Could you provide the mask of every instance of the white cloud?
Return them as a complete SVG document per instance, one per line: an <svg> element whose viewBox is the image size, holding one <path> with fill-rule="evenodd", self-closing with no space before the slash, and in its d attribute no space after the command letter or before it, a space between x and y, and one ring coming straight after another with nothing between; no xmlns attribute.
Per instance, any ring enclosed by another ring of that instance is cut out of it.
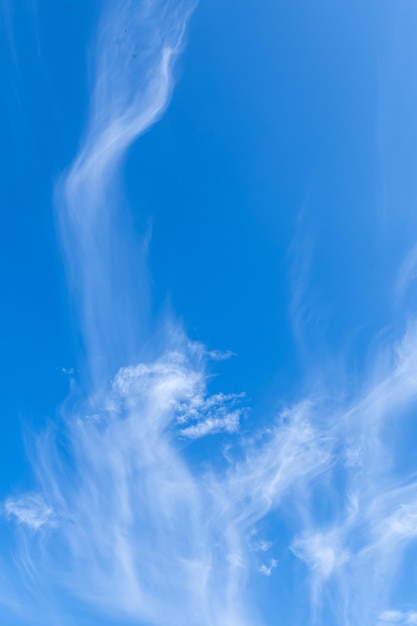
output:
<svg viewBox="0 0 417 626"><path fill-rule="evenodd" d="M348 560L349 556L346 550L340 546L338 538L334 535L317 532L297 539L293 543L291 548L295 555L304 561L313 572L322 580L328 578L334 571Z"/></svg>
<svg viewBox="0 0 417 626"><path fill-rule="evenodd" d="M25 525L32 530L38 531L45 526L53 526L56 522L53 510L50 506L48 506L40 495L32 494L16 498L8 498L4 504L4 513L10 518L15 518L19 524Z"/></svg>
<svg viewBox="0 0 417 626"><path fill-rule="evenodd" d="M331 407L318 391L289 407L261 432L242 435L221 466L212 467L207 459L203 467L184 454L182 437L196 438L217 432L237 433L243 412L241 394L208 394L205 359L222 360L232 354L210 351L190 341L172 324L161 340L149 340L147 356L137 365L143 347L139 328L146 328L147 274L143 255L130 260L133 248L122 215L117 173L129 145L161 117L173 89L172 67L184 41L184 32L194 4L193 0L107 1L92 62L93 85L89 120L79 153L57 184L56 195L61 237L66 254L69 277L78 307L92 383L91 397L68 416L56 439L50 431L38 441L33 461L40 494L10 498L4 504L4 513L23 530L15 560L35 578L37 587L48 589L48 603L64 589L89 604L91 611L163 626L260 626L263 620L247 593L259 573L270 576L278 560L259 566L250 541L272 513L291 529L291 552L306 565L311 576L313 610L320 610L319 593L325 586L336 612L335 622L372 626L376 623L416 624L414 612L390 611L381 614L405 549L417 536L416 484L407 476L396 479L385 469L394 442L383 428L417 401L417 329L412 323L391 357L385 372L379 372L348 400ZM301 349L306 349L305 328L311 325L311 307L305 307L304 297L309 251L294 272L293 318ZM404 290L416 271L414 256L404 270L399 290ZM55 533L29 532L46 528L54 523ZM268 550L270 543L268 536L257 549ZM39 557L34 569L32 553Z"/></svg>
<svg viewBox="0 0 417 626"><path fill-rule="evenodd" d="M210 434L214 434L222 432L226 432L230 434L237 432L239 427L241 412L236 411L222 418L215 418L211 417L204 420L195 425L186 427L180 431L183 436L193 439L202 437Z"/></svg>
<svg viewBox="0 0 417 626"><path fill-rule="evenodd" d="M152 403L153 407L158 407L161 420L154 420L154 428L165 428L170 423L178 423L181 436L193 439L220 432L237 433L244 408L238 407L245 394L227 394L219 393L208 395L206 385L206 378L203 362L200 358L205 350L183 337L183 352L169 352L155 362L131 367L122 368L116 376L113 385L113 390L128 406L139 402Z"/></svg>
<svg viewBox="0 0 417 626"><path fill-rule="evenodd" d="M268 577L271 576L273 569L275 569L278 565L278 561L274 559L270 559L272 560L269 563L269 565L263 564L259 567L258 571L262 574Z"/></svg>
<svg viewBox="0 0 417 626"><path fill-rule="evenodd" d="M245 441L235 460L230 456L227 473L203 472L185 462L175 432L199 437L217 429L236 430L240 413L223 414L218 424L209 416L241 401L241 396L207 393L205 367L197 349L184 338L182 351L169 352L155 361L122 370L116 375L106 403L101 393L97 402L111 409L94 407L94 397L88 401L86 415L98 415L100 419L83 418L82 412L67 422L65 439L70 442L65 460L59 455L50 435L38 443L37 471L44 500L52 503L60 522L53 535L42 541L42 569L36 573L50 585L59 582L100 610L130 616L150 623L207 626L219 623L247 626L262 620L245 595L247 581L258 572L269 576L277 564L275 559L260 565L254 562L251 542L258 523L286 497L305 486L328 467L331 458L326 437L321 437L308 422L308 409L303 404L287 411L284 422L280 419L257 439ZM27 517L29 509L26 498L20 509ZM265 551L269 546L265 540L258 548ZM54 582L50 580L49 571L54 571Z"/></svg>
<svg viewBox="0 0 417 626"><path fill-rule="evenodd" d="M385 477L385 448L393 442L382 439L380 429L417 395L413 376L414 362L410 345L415 340L411 325L386 374L374 381L350 406L336 410L308 399L284 410L266 430L240 436L228 450L224 469L205 464L202 469L181 453L181 435L201 436L227 426L227 417L232 415L230 430L237 428L242 394L210 394L207 389L206 350L175 331L174 348L155 360L119 370L108 392L93 396L66 424L65 439L71 443L63 459L49 435L39 443L36 467L41 497L8 500L8 512L21 526L40 527L57 518L60 523L42 544L43 571L36 574L52 585L47 572L55 571L55 579L98 609L157 624L168 623L173 613L183 616L173 623L204 626L225 622L242 626L263 622L246 591L256 573L271 575L278 559L258 563L256 552L267 550L280 539L262 528L271 513L298 531L289 543L293 554L306 565L311 575L313 608L319 612L321 593L325 587L352 622L371 626L388 623L390 612L380 613L405 549L417 538L417 489L415 481L398 487ZM332 514L325 524L316 519L314 499L318 491ZM335 471L344 473L344 491L332 491L332 477ZM65 547L65 572L60 572L55 543ZM413 624L413 613L400 613L402 624ZM346 450L355 450L346 464ZM262 531L263 541L253 541Z"/></svg>
<svg viewBox="0 0 417 626"><path fill-rule="evenodd" d="M232 351L229 350L225 351L211 350L207 352L207 356L211 359L215 361L220 361L227 360L237 355Z"/></svg>
<svg viewBox="0 0 417 626"><path fill-rule="evenodd" d="M73 162L58 180L55 192L59 232L66 260L70 285L77 308L91 376L98 387L122 365L129 364L142 348L148 326L148 277L146 265L147 234L143 234L143 246L137 246L122 208L125 203L119 192L118 174L121 163L133 141L158 121L169 103L173 87L173 66L183 46L186 25L195 6L195 0L161 0L138 2L131 0L108 1L103 3L96 40L90 62L92 82L89 117L80 149Z"/></svg>
<svg viewBox="0 0 417 626"><path fill-rule="evenodd" d="M250 543L251 547L253 551L267 552L271 548L273 544L271 541L259 540L258 541L252 542Z"/></svg>
<svg viewBox="0 0 417 626"><path fill-rule="evenodd" d="M417 624L417 611L406 611L390 610L388 611L384 611L380 616L380 626L388 626L392 625L405 626L412 626Z"/></svg>

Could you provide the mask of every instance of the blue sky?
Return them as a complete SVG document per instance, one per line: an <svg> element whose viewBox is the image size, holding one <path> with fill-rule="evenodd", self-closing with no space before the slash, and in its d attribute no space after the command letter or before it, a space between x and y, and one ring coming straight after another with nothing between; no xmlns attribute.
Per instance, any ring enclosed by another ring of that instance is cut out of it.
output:
<svg viewBox="0 0 417 626"><path fill-rule="evenodd" d="M0 620L7 625L272 626L403 626L417 624L416 554L417 540L416 424L417 132L417 8L413 2L242 2L175 0L70 1L5 0L0 8L1 107L0 248L2 415L0 445Z"/></svg>

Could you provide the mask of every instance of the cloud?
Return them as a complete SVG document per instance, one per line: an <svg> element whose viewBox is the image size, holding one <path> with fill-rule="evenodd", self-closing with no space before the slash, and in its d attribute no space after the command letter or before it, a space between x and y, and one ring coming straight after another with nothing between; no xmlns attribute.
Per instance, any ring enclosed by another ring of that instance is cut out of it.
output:
<svg viewBox="0 0 417 626"><path fill-rule="evenodd" d="M167 420L176 422L179 426L192 423L179 429L182 436L194 439L210 434L222 432L232 433L237 432L244 409L237 406L245 394L227 394L219 393L210 395L207 393L204 363L201 359L205 354L204 348L184 338L183 352L177 351L169 352L155 362L123 368L116 375L113 385L113 391L128 403L133 401L148 402L148 394L152 395L153 401L160 406L162 413Z"/></svg>
<svg viewBox="0 0 417 626"><path fill-rule="evenodd" d="M309 483L329 466L330 458L327 437L321 437L307 421L309 408L305 405L288 409L275 424L255 438L236 443L239 449L229 457L224 471L187 462L179 445L185 429L190 428L189 437L201 436L220 428L207 416L241 400L240 395L207 393L206 351L184 337L180 347L176 333L176 348L154 361L120 369L106 395L94 396L64 423L64 432L56 438L49 432L37 442L36 470L43 499L51 504L46 513L39 500L21 499L19 513L39 526L39 547L29 538L29 550L42 549L42 559L37 572L38 583L57 589L62 585L101 612L139 619L154 624L208 625L225 623L242 626L263 622L256 607L248 602L247 591L250 580L259 573L270 575L277 564L275 559L260 566L254 559L252 540L258 524L287 497ZM59 523L52 534L42 533L50 519L52 508ZM64 456L57 448L61 439L68 442ZM233 432L238 419L237 414L232 422ZM35 523L34 502L38 503Z"/></svg>
<svg viewBox="0 0 417 626"><path fill-rule="evenodd" d="M205 436L211 434L216 434L221 432L234 433L238 431L240 420L240 412L235 412L221 418L208 418L200 422L196 425L186 427L180 431L183 436L193 439Z"/></svg>
<svg viewBox="0 0 417 626"><path fill-rule="evenodd" d="M116 0L105 4L91 61L92 82L89 117L78 154L56 184L57 215L71 289L78 311L87 360L86 398L63 412L62 423L37 438L33 455L36 493L5 499L2 513L18 526L16 555L12 561L17 572L30 572L31 588L47 590L48 606L56 602L57 624L66 619L65 600L70 595L74 612L88 606L98 624L102 615L122 622L132 620L164 626L262 626L263 615L250 593L262 574L269 576L282 556L259 565L259 553L279 544L285 556L296 559L310 582L312 613L318 615L324 593L334 611L334 622L373 626L377 623L414 623L415 612L384 611L404 552L417 537L417 485L406 471L390 471L395 464L396 440L390 425L399 422L417 403L417 325L410 323L401 342L391 346L359 390L340 390L332 403L322 389L303 394L261 429L240 428L246 413L243 394L210 393L209 361L231 357L189 340L175 322L168 322L162 339L147 331L147 304L146 236L138 250L130 229L119 187L119 169L131 143L160 118L172 97L174 63L184 44L184 33L195 3L183 0L151 1ZM293 314L301 348L305 351L304 329L311 324L310 312L302 305L308 268L308 254L294 270ZM231 437L226 449L213 439L209 455L196 460L194 439L219 432ZM16 584L16 596L26 597L28 577L22 576ZM414 260L405 272L404 285L414 273ZM34 614L32 604L23 618L30 625ZM294 595L304 591L304 580L296 581ZM266 539L254 544L253 539L262 532Z"/></svg>
<svg viewBox="0 0 417 626"><path fill-rule="evenodd" d="M186 26L195 5L194 0L161 0L138 2L131 0L117 0L104 2L91 61L92 84L89 116L80 149L73 162L57 181L55 195L60 239L65 257L70 289L75 302L86 352L90 378L100 387L103 379L114 374L121 366L131 363L140 352L147 337L149 310L148 281L146 258L148 233L144 233L141 246L133 234L120 190L118 172L129 147L136 138L145 132L161 117L169 102L173 87L173 66L183 46Z"/></svg>
<svg viewBox="0 0 417 626"><path fill-rule="evenodd" d="M40 495L32 494L16 498L8 498L4 504L4 512L7 517L15 519L18 523L23 525L34 531L38 531L43 528L55 525L55 517L52 508L48 506Z"/></svg>
<svg viewBox="0 0 417 626"><path fill-rule="evenodd" d="M278 561L272 558L268 566L264 564L260 566L258 571L262 574L269 577L272 573L273 569L275 569L278 565Z"/></svg>
<svg viewBox="0 0 417 626"><path fill-rule="evenodd" d="M322 581L330 576L334 570L347 561L349 557L347 551L340 547L336 537L320 533L314 533L297 539L292 545L291 548L295 555L304 561L308 566Z"/></svg>
<svg viewBox="0 0 417 626"><path fill-rule="evenodd" d="M254 542L251 544L253 550L262 552L266 552L273 546L272 542L263 540L259 540Z"/></svg>
<svg viewBox="0 0 417 626"><path fill-rule="evenodd" d="M320 487L320 501L326 498L331 510L331 519L320 523L314 503L305 510L305 530L293 541L292 548L294 554L306 564L311 572L311 595L314 611L320 611L322 594L330 594L337 607L336 618L372 626L378 621L382 605L386 604L393 584L401 568L404 554L416 539L416 507L417 487L413 475L402 474L395 467L395 453L398 453L397 442L392 433L399 432L399 426L406 423L407 416L417 401L416 368L416 324L410 322L402 340L391 347L391 357L385 360L385 371L378 370L378 376L373 376L347 407L331 411L325 419L329 431L337 442L335 449L336 464ZM339 476L339 486L337 492L332 487L332 473L337 472Z"/></svg>
<svg viewBox="0 0 417 626"><path fill-rule="evenodd" d="M413 611L404 611L391 610L385 611L380 615L380 626L386 626L394 624L401 626L409 625L413 625L417 624L417 612Z"/></svg>
<svg viewBox="0 0 417 626"><path fill-rule="evenodd" d="M50 588L58 597L62 586L100 613L141 620L148 623L208 626L222 622L240 626L263 623L261 611L249 594L260 574L271 576L280 556L262 564L258 554L283 540L274 529L266 530L271 515L292 530L285 547L304 565L311 582L312 611L318 614L324 594L330 594L335 607L335 617L368 626L390 623L384 608L404 552L417 537L417 484L411 477L399 484L386 469L388 453L396 441L383 433L390 423L399 421L417 399L416 366L413 350L417 328L410 323L401 342L394 343L385 370L371 377L355 397L341 406L330 405L324 397L307 398L285 408L267 428L234 433L244 398L243 394L210 393L209 351L176 328L165 339L167 350L157 358L120 369L106 389L92 395L65 417L62 433L47 432L37 443L35 461L39 495L9 499L4 507L27 536L24 559L33 563L38 549L42 555L36 570L37 584ZM209 434L235 413L230 442L219 465L206 458L200 463L184 447L184 430L190 429L189 438ZM413 611L401 614L402 624L412 623ZM320 518L324 498L327 519ZM52 534L45 532L56 519ZM254 540L262 531L262 541Z"/></svg>
<svg viewBox="0 0 417 626"><path fill-rule="evenodd" d="M217 361L227 360L237 355L234 352L229 350L225 351L214 350L210 350L207 354L210 359L216 361Z"/></svg>

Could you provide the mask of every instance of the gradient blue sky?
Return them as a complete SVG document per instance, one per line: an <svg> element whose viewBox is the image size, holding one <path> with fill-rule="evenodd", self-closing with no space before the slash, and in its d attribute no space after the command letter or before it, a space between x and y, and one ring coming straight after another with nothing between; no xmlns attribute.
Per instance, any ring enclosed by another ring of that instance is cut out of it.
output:
<svg viewBox="0 0 417 626"><path fill-rule="evenodd" d="M224 626L403 626L417 624L417 423L416 283L417 273L417 7L412 1L285 1L101 0L4 0L0 8L1 111L0 178L0 307L2 406L0 446L0 621L11 626L53 625Z"/></svg>

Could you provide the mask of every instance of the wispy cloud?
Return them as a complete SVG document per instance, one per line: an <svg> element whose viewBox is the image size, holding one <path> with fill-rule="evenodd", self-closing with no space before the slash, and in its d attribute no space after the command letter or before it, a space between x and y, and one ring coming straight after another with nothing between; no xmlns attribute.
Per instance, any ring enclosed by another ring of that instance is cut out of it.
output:
<svg viewBox="0 0 417 626"><path fill-rule="evenodd" d="M194 439L211 434L216 434L221 432L234 433L238 431L240 419L240 412L234 412L220 418L209 417L195 425L189 426L181 430L182 436Z"/></svg>
<svg viewBox="0 0 417 626"><path fill-rule="evenodd" d="M413 611L404 611L390 610L388 611L384 611L380 616L380 626L384 626L397 625L402 626L409 625L413 625L417 624L417 612Z"/></svg>
<svg viewBox="0 0 417 626"><path fill-rule="evenodd" d="M66 453L63 457L50 433L38 442L36 464L40 496L11 499L7 505L23 531L28 520L39 527L27 537L29 546L39 542L43 560L36 577L52 588L57 581L101 612L134 618L157 624L231 624L241 626L262 622L262 613L249 594L260 574L271 576L281 557L279 553L269 560L260 558L278 538L273 530L261 531L271 513L292 529L287 547L310 570L313 612L320 613L323 593L333 596L336 619L367 625L391 623L397 614L406 625L414 613L386 612L390 590L407 547L417 538L417 487L414 479L386 469L395 441L385 435L390 424L402 418L417 399L417 381L414 351L416 328L411 324L402 341L393 347L391 361L345 406L331 407L325 399L306 399L281 412L267 430L238 433L226 450L222 465L194 462L182 448L183 428L195 427L204 436L207 420L218 411L223 416L244 397L208 392L207 350L175 331L174 347L157 359L120 369L107 391L93 395L75 415L71 413L65 423ZM317 500L327 499L328 517L323 522ZM339 494L334 493L333 478L339 474ZM56 524L45 533L48 518L54 519ZM47 516L42 505L48 501Z"/></svg>
<svg viewBox="0 0 417 626"><path fill-rule="evenodd" d="M142 247L135 244L118 185L119 167L133 141L159 119L169 102L173 86L173 65L183 45L186 26L195 4L194 0L144 1L118 0L105 3L96 38L96 44L91 60L93 83L89 118L79 152L74 161L56 184L56 200L60 236L66 257L70 286L77 305L91 376L98 386L102 377L114 373L121 366L136 359L146 335L148 297L146 261L147 238L145 233Z"/></svg>
<svg viewBox="0 0 417 626"><path fill-rule="evenodd" d="M100 407L88 405L76 420L72 414L66 425L66 438L70 442L65 460L59 454L51 437L47 436L38 445L37 470L41 492L52 508L42 508L41 501L30 496L8 503L8 508L20 521L40 530L52 516L60 522L41 542L43 567L37 576L51 584L48 572L53 571L55 579L65 583L72 592L103 611L133 616L151 623L208 624L228 623L238 626L253 624L255 607L248 604L244 593L249 579L259 571L269 576L276 565L275 560L257 566L250 540L257 523L287 495L328 467L329 455L326 444L303 419L301 407L289 413L258 441L244 443L245 460L231 464L225 474L187 464L178 445L179 425L193 418L199 437L208 432L207 419L197 417L233 400L233 396L207 395L204 364L195 345L184 338L182 352L171 352L155 362L121 369L107 395L99 400Z"/></svg>
<svg viewBox="0 0 417 626"><path fill-rule="evenodd" d="M268 565L264 564L262 564L259 568L259 572L264 575L270 577L274 569L278 566L278 561L272 558Z"/></svg>
<svg viewBox="0 0 417 626"><path fill-rule="evenodd" d="M4 512L7 517L15 519L19 524L22 524L33 530L37 531L46 526L53 526L55 522L52 508L46 504L42 497L34 494L31 494L17 498L8 498L4 504Z"/></svg>
<svg viewBox="0 0 417 626"><path fill-rule="evenodd" d="M320 579L325 579L329 577L335 569L341 566L349 557L348 553L338 545L337 537L335 537L330 534L326 535L318 532L299 538L292 544L291 548L295 555L300 558L317 574Z"/></svg>
<svg viewBox="0 0 417 626"><path fill-rule="evenodd" d="M312 610L319 613L324 592L331 596L335 622L365 626L415 623L414 611L387 610L392 582L406 549L417 537L417 487L414 476L395 467L395 437L390 426L405 416L417 401L417 327L411 323L402 341L387 350L389 357L357 391L334 404L317 390L284 409L265 429L243 428L246 402L242 394L210 393L209 361L228 358L233 354L211 351L188 339L175 323L168 324L162 341L152 342L145 359L141 338L146 335L147 281L144 245L136 257L118 183L119 168L131 143L161 117L169 101L173 87L172 66L182 47L186 25L195 4L185 0L147 1L120 0L106 3L92 58L93 83L89 118L77 157L55 186L60 235L65 251L71 288L78 308L91 383L88 397L63 415L62 425L38 438L34 458L36 493L6 499L2 513L18 524L16 570L30 572L30 582L47 589L61 617L60 600L69 593L78 607L88 606L95 616L111 615L120 623L133 618L144 623L176 626L248 626L263 624L262 611L250 592L281 563L274 530L268 526L272 516L289 529L283 556L297 560L311 581ZM307 313L302 301L308 263L304 261L295 271L293 311L302 346ZM212 446L220 462L197 461L193 455L195 440L220 432L231 437L228 447ZM28 587L25 576L15 586L15 596ZM414 260L404 274L404 285L414 271ZM265 559L265 554L273 544L276 558ZM24 618L31 624L32 606Z"/></svg>
<svg viewBox="0 0 417 626"><path fill-rule="evenodd" d="M379 375L347 409L331 417L329 427L338 443L336 470L344 475L342 495L336 496L328 485L328 498L332 505L332 520L325 523L313 522L313 508L309 510L308 531L297 538L292 545L295 554L307 564L312 574L312 599L317 611L324 583L331 589L338 607L339 618L371 625L376 622L382 606L388 602L391 587L401 566L404 553L416 536L416 486L413 475L407 476L398 471L395 466L396 441L388 434L393 432L392 425L407 419L407 414L417 401L417 386L415 354L416 327L411 323L402 342L392 347L392 360L385 373ZM323 494L327 489L322 484Z"/></svg>

